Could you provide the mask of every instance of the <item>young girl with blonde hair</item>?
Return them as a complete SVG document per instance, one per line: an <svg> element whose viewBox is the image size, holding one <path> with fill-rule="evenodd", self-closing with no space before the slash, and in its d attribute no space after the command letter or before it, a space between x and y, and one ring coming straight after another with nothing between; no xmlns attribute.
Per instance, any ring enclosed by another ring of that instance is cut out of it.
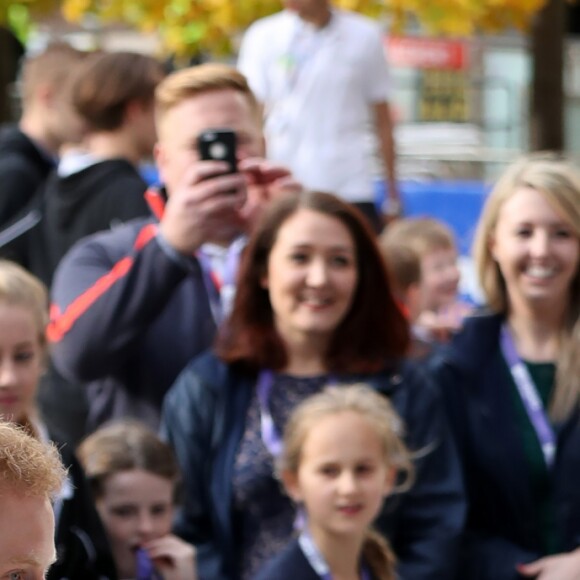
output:
<svg viewBox="0 0 580 580"><path fill-rule="evenodd" d="M39 440L56 442L63 461L68 470L67 477L54 503L56 530L57 561L50 569L47 576L48 580L59 580L63 578L82 578L88 580L116 579L112 558L103 528L95 510L82 470L70 447L63 444L55 434L51 432L37 411L36 398L39 383L48 361L48 353L45 331L48 318L48 298L46 289L40 281L15 263L0 259L0 419L19 425Z"/></svg>
<svg viewBox="0 0 580 580"><path fill-rule="evenodd" d="M385 497L394 491L408 488L413 479L413 465L402 439L402 423L387 399L366 385L358 384L339 388L329 388L307 399L295 409L286 426L282 452L278 461L279 475L289 496L300 506L297 527L301 528L299 538L293 541L258 574L258 580L326 579L357 580L395 580L395 558L386 540L369 527L381 510Z"/></svg>

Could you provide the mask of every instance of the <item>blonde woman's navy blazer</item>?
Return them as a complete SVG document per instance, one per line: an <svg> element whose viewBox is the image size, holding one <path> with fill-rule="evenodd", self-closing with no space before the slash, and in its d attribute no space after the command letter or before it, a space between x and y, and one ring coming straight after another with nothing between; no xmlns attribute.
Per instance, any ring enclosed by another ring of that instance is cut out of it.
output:
<svg viewBox="0 0 580 580"><path fill-rule="evenodd" d="M468 517L458 576L462 580L515 580L520 578L515 568L517 564L530 562L542 556L542 540L537 524L528 468L513 408L512 384L508 368L501 355L499 337L503 317L484 313L468 319L461 333L457 335L449 347L437 355L431 368L443 392L448 415L460 455L468 499ZM551 475L557 529L564 552L580 547L580 422L577 410L564 424L555 426L558 447L555 467Z"/></svg>

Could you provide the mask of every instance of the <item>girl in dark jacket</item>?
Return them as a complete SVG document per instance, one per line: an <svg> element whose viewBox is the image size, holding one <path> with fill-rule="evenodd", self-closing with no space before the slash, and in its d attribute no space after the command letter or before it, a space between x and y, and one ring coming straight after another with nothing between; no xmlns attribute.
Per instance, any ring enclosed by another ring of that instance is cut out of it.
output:
<svg viewBox="0 0 580 580"><path fill-rule="evenodd" d="M489 197L481 217L475 243L475 255L480 278L491 312L468 319L463 330L436 366L464 467L469 504L467 531L458 578L465 580L513 580L532 577L544 580L574 580L580 577L580 418L579 414L580 390L580 172L565 161L534 155L512 165L500 179Z"/></svg>
<svg viewBox="0 0 580 580"><path fill-rule="evenodd" d="M47 578L51 580L71 579L96 580L116 579L113 562L105 534L91 499L82 470L71 450L49 434L44 424L36 412L35 399L40 377L45 367L47 352L44 330L47 322L47 308L48 300L45 288L38 280L17 265L7 261L0 261L0 414L5 419L21 425L33 435L43 440L54 440L60 450L63 462L68 469L68 475L54 505L55 512L57 561L50 569Z"/></svg>
<svg viewBox="0 0 580 580"><path fill-rule="evenodd" d="M195 360L184 371L166 398L162 430L176 451L184 479L185 503L177 531L197 547L199 577L217 580L250 578L292 538L295 509L290 500L283 494L274 475L273 463L281 447L280 434L292 409L305 398L320 391L327 383L342 384L362 380L390 399L408 427L406 442L412 451L422 450L416 462L416 485L408 492L392 497L378 519L377 528L390 539L399 560L398 573L403 580L450 579L456 555L456 542L463 524L464 502L455 449L450 437L439 395L422 373L403 360L409 341L408 325L392 297L384 265L373 235L357 211L330 194L307 193L275 200L258 223L243 255L232 316L225 326L215 352Z"/></svg>
<svg viewBox="0 0 580 580"><path fill-rule="evenodd" d="M395 580L395 561L392 551L385 540L369 527L379 512L385 497L393 493L398 477L403 482L399 488L407 488L412 478L412 462L401 438L403 430L401 421L385 398L361 383L350 387L328 389L307 399L296 408L289 419L284 434L284 445L277 467L286 491L300 509L299 535L260 572L258 580L318 580L321 576L344 577L360 575L366 580Z"/></svg>

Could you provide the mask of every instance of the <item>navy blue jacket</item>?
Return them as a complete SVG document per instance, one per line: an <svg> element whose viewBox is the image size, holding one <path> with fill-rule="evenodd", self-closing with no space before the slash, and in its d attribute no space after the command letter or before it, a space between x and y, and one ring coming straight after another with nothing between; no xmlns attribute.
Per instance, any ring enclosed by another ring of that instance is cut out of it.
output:
<svg viewBox="0 0 580 580"><path fill-rule="evenodd" d="M70 447L52 440L58 446L62 461L68 471L68 479L72 488L70 494L63 498L56 523L55 540L57 559L46 575L46 580L64 580L76 578L86 580L117 580L116 568L105 530L95 508L93 498L83 470Z"/></svg>
<svg viewBox="0 0 580 580"><path fill-rule="evenodd" d="M200 578L215 580L237 580L239 556L236 549L239 545L232 524L232 479L236 452L243 433L248 410L257 377L242 374L233 366L225 365L210 352L193 361L182 373L166 397L162 421L162 433L176 451L184 480L185 502L177 528L178 534L197 546L197 559ZM458 538L464 523L465 507L461 477L455 449L448 427L439 393L421 371L409 363L404 363L396 374L386 372L366 377L366 381L389 398L406 423L408 447L422 452L416 463L416 482L411 491L387 501L384 512L376 524L377 528L387 535L400 562L399 571L402 580L448 580L453 576Z"/></svg>
<svg viewBox="0 0 580 580"><path fill-rule="evenodd" d="M87 384L90 403L89 430L110 419L128 416L139 418L157 430L164 395L191 358L208 349L215 335L215 325L210 308L208 295L199 263L192 257L185 266L174 259L165 251L157 233L157 222L153 219L136 219L110 231L95 234L80 241L67 253L56 272L52 292L53 304L48 332L52 345L51 353L56 367L68 381Z"/></svg>
<svg viewBox="0 0 580 580"><path fill-rule="evenodd" d="M308 561L303 552L297 539L295 539L279 554L264 566L264 568L257 574L253 580L320 580L320 577Z"/></svg>
<svg viewBox="0 0 580 580"><path fill-rule="evenodd" d="M463 580L514 580L520 577L515 569L516 564L530 562L542 556L542 542L536 522L528 469L510 398L512 386L508 368L502 357L499 345L499 335L503 317L496 315L479 315L467 320L462 331L447 349L438 354L433 363L433 370L443 391L449 418L455 436L463 467L469 507L466 533L459 578ZM571 551L580 545L580 422L577 411L565 424L555 426L558 440L556 463L552 476L552 481L559 535L563 542L562 551Z"/></svg>

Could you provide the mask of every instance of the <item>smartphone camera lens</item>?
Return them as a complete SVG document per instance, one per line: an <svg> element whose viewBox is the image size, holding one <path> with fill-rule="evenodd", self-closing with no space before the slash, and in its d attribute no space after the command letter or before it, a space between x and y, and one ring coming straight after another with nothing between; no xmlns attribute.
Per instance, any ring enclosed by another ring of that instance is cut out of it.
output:
<svg viewBox="0 0 580 580"><path fill-rule="evenodd" d="M214 142L216 143L211 144L209 150L210 154L213 159L224 159L227 154L227 148L223 143L219 142Z"/></svg>

